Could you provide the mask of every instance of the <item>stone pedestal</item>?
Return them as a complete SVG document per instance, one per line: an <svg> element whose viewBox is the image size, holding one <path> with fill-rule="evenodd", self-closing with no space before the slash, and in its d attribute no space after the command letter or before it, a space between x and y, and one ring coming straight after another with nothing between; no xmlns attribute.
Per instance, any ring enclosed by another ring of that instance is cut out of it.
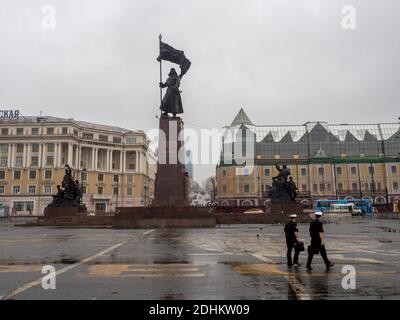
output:
<svg viewBox="0 0 400 320"><path fill-rule="evenodd" d="M70 217L85 216L88 214L86 206L82 205L81 206L67 207L53 207L49 206L44 209L44 217L47 218L66 217Z"/></svg>
<svg viewBox="0 0 400 320"><path fill-rule="evenodd" d="M160 133L158 155L157 173L155 180L155 193L154 206L172 206L179 207L188 205L189 180L185 170L185 165L179 161L178 154L180 150L184 157L183 141L179 141L178 137L184 126L181 118L169 118L165 116L162 116L159 123ZM182 156L182 162L184 159Z"/></svg>
<svg viewBox="0 0 400 320"><path fill-rule="evenodd" d="M289 202L278 202L276 203L272 202L268 202L265 209L265 213L276 214L283 214L287 215L294 214L302 214L303 212L303 205L300 203L293 201Z"/></svg>
<svg viewBox="0 0 400 320"><path fill-rule="evenodd" d="M212 212L213 208L201 207L193 207L189 206L179 207L172 207L162 206L160 207L132 207L118 208L117 213L114 218L113 223L113 228L119 229L142 228L196 228L215 227L216 219Z"/></svg>

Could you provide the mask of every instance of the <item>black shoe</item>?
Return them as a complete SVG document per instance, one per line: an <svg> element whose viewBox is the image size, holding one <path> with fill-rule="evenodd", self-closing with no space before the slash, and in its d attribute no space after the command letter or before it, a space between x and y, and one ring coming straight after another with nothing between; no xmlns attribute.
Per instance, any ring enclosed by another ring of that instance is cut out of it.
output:
<svg viewBox="0 0 400 320"><path fill-rule="evenodd" d="M306 269L306 271L312 271L313 269L311 266L307 266Z"/></svg>
<svg viewBox="0 0 400 320"><path fill-rule="evenodd" d="M326 271L329 271L331 267L332 268L335 264L331 262L330 264L326 266Z"/></svg>
<svg viewBox="0 0 400 320"><path fill-rule="evenodd" d="M301 266L301 263L297 262L294 262L294 265L297 267Z"/></svg>
<svg viewBox="0 0 400 320"><path fill-rule="evenodd" d="M291 264L288 263L287 265L288 267L292 267L293 266L292 262Z"/></svg>

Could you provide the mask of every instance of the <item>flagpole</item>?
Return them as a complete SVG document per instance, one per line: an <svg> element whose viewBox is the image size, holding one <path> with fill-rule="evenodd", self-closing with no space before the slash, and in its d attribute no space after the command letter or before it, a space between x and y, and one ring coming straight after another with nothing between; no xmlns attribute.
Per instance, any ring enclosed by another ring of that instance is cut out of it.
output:
<svg viewBox="0 0 400 320"><path fill-rule="evenodd" d="M162 82L162 59L160 59L160 82ZM161 54L161 44L162 36L160 33L159 38L159 54ZM162 102L162 89L160 86L160 106Z"/></svg>

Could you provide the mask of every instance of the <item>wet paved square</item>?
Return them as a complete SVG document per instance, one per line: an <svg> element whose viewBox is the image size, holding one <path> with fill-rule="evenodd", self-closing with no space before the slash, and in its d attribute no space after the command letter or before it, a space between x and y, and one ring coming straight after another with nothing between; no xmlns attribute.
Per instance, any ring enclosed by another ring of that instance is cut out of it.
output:
<svg viewBox="0 0 400 320"><path fill-rule="evenodd" d="M285 258L286 250L282 225L228 225L213 229L177 229L127 230L72 228L27 228L0 224L0 297L6 299L232 299L400 299L400 221L367 219L357 217L325 221L326 243L329 258L336 264L333 270L326 273L320 257L316 256L313 263L314 269L311 273L305 271L306 256L304 252L300 256L301 267L288 269ZM41 285L42 265L52 265L57 269L56 290L44 290ZM356 271L356 290L346 290L342 288L342 268L346 265L354 266ZM309 242L308 225L299 225L300 235L306 246Z"/></svg>

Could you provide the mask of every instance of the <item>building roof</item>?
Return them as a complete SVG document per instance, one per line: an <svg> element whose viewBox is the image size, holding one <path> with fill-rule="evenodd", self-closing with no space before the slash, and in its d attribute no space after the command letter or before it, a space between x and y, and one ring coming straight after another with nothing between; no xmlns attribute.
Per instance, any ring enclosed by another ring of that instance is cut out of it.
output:
<svg viewBox="0 0 400 320"><path fill-rule="evenodd" d="M241 124L248 125L253 125L253 124L247 115L244 111L242 107L234 119L231 124L231 126L238 125L243 125Z"/></svg>
<svg viewBox="0 0 400 320"><path fill-rule="evenodd" d="M247 116L242 108L229 126L224 127L224 143L233 142L238 130L244 126L255 134L256 143L264 140L266 142L297 142L306 135L314 131L330 135L334 140L341 141L347 141L356 139L358 141L366 141L387 140L394 137L400 136L400 123L359 124L330 124L320 121L314 122L310 122L300 125L254 125Z"/></svg>
<svg viewBox="0 0 400 320"><path fill-rule="evenodd" d="M56 124L67 123L75 125L83 129L91 129L96 130L107 131L115 133L125 134L130 133L135 133L144 134L143 130L138 130L134 131L115 126L106 125L98 124L93 123L84 121L79 121L72 118L63 118L48 116L21 116L17 119L0 119L0 125L5 123L10 124L32 124L39 123L52 124Z"/></svg>

